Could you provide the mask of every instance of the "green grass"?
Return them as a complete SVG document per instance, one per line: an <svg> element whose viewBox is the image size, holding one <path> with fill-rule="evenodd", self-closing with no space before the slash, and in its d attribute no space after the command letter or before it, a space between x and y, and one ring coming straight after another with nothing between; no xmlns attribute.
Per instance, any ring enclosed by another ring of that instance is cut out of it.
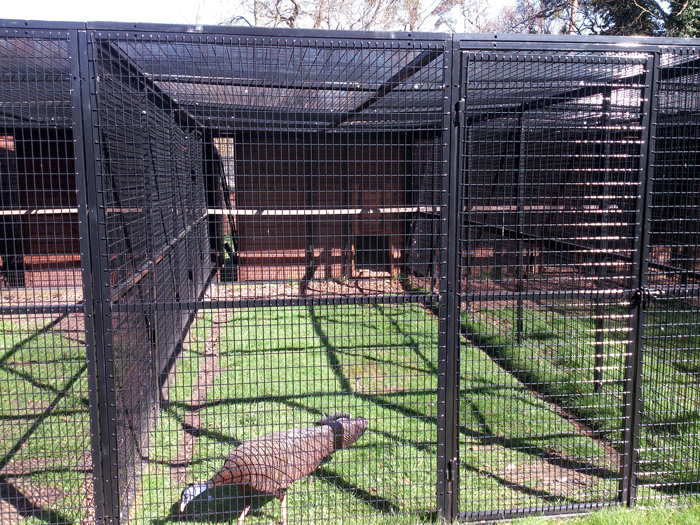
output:
<svg viewBox="0 0 700 525"><path fill-rule="evenodd" d="M207 479L221 467L225 455L240 442L278 430L313 424L324 413L339 411L367 417L371 426L361 440L291 487L289 497L290 522L331 521L386 524L436 521L437 419L439 321L421 306L404 304L295 307L237 310L221 325L212 311L199 313L167 390L167 400L143 450L140 483L131 515L135 523L163 524L181 520L175 508L184 484ZM604 387L596 393L591 373L596 331L591 308L560 305L546 309L529 305L524 308L524 335L519 345L515 333L514 308L472 308L462 321L465 334L460 357L460 512L612 501L616 499L623 392L622 378L629 320L625 308L615 305L606 306ZM82 343L64 336L46 321L29 326L0 321L0 416L3 465L33 465L8 480L28 493L32 489L47 495L47 505L25 523L79 522L87 517L85 489L89 474L77 466L90 451L85 351ZM697 449L698 363L697 313L674 303L670 308L649 311L647 385L641 443L643 468L656 471L662 463L671 473L643 478L642 483L657 481L689 482L697 479L698 458L685 457L682 451ZM227 487L195 503L196 514L183 520L188 523L226 523L241 511L237 490ZM281 519L279 502L261 502L245 523L269 523ZM582 432L556 404L595 430L595 438ZM641 504L655 504L663 494L640 488ZM186 434L182 427L196 415L198 427ZM201 372L205 364L216 369L207 379ZM675 401L669 402L662 386L671 389ZM182 458L187 438L191 454ZM672 487L682 496L683 485ZM199 395L199 406L190 404Z"/></svg>
<svg viewBox="0 0 700 525"><path fill-rule="evenodd" d="M218 374L206 394L206 401L198 411L200 427L185 482L207 480L222 466L224 456L242 441L282 429L310 425L324 413L342 411L369 418L370 428L362 439L348 450L341 451L311 475L292 486L289 493L290 520L300 523L346 516L348 523L398 523L435 520L437 454L438 320L418 305L349 305L237 310L221 331L216 356ZM617 483L606 474L612 467L601 445L579 433L576 428L496 364L481 349L465 344L462 353L464 394L461 405L462 485L472 511L485 510L504 503L520 507L571 502L596 501L604 492L614 495ZM165 524L177 518L174 506L185 483L174 483L165 464L177 456L183 434L178 431L192 407L187 403L199 369L207 358L203 348L207 335L195 336L178 363L169 406L153 433L153 455L144 478L139 518ZM564 493L534 475L516 481L512 475L537 468L546 458L575 456L598 457L599 475L591 486ZM218 489L211 500L196 501L190 523L225 522L240 512L234 489ZM246 519L246 523L268 523L282 518L278 502L264 504ZM209 323L204 317L194 331ZM522 414L527 414L528 425L522 424Z"/></svg>
<svg viewBox="0 0 700 525"><path fill-rule="evenodd" d="M644 508L638 506L632 509L620 507L607 509L591 513L585 516L575 517L543 518L534 517L516 520L512 523L519 525L694 525L700 522L700 507L696 506L685 508Z"/></svg>
<svg viewBox="0 0 700 525"><path fill-rule="evenodd" d="M625 367L630 318L625 305L605 306L602 347L603 353L603 388L596 391L593 373L596 349L595 306L558 305L554 307L526 306L523 310L523 333L519 343L517 337L517 309L509 306L500 308L474 307L464 314L462 323L467 339L483 350L496 362L530 387L583 422L599 436L621 449L625 392ZM698 448L700 431L700 385L697 380L700 369L697 352L700 347L700 318L697 310L679 303L653 302L648 310L643 371L643 396L640 441L640 480L641 484L675 483L674 491L697 491L697 473L700 469L700 458L691 455ZM639 495L654 497L653 493L643 487Z"/></svg>
<svg viewBox="0 0 700 525"><path fill-rule="evenodd" d="M54 331L53 319L47 319L25 327L5 320L0 321L0 469L5 490L21 499L24 494L32 498L32 515L22 522L29 524L38 523L79 522L89 516L85 499L89 465L90 437L85 350L83 345Z"/></svg>

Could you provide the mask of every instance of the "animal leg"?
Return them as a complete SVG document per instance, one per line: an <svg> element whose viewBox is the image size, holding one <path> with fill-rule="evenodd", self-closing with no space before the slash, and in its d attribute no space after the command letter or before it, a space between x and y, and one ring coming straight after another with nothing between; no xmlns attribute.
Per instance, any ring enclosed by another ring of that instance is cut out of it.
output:
<svg viewBox="0 0 700 525"><path fill-rule="evenodd" d="M282 525L288 525L287 503L287 494L286 492L282 494L281 504L282 514Z"/></svg>
<svg viewBox="0 0 700 525"><path fill-rule="evenodd" d="M237 524L239 525L243 525L245 517L251 509L251 505L249 503L243 510L240 517L239 518Z"/></svg>

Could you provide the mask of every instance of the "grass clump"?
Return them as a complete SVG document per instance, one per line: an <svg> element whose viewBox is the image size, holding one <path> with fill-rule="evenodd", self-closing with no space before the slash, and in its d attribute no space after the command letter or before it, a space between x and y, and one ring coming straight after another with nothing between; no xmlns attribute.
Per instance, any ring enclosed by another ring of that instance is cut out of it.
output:
<svg viewBox="0 0 700 525"><path fill-rule="evenodd" d="M594 512L584 516L548 518L535 517L520 519L513 522L518 525L694 525L700 522L700 507L696 506L685 508L674 508L666 507L646 508L638 506L631 509L623 507L614 507Z"/></svg>

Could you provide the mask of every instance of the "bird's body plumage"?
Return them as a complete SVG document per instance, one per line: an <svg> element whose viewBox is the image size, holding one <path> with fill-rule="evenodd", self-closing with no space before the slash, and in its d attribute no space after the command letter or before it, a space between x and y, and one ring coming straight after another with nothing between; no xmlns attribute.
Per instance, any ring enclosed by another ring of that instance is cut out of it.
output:
<svg viewBox="0 0 700 525"><path fill-rule="evenodd" d="M240 486L245 498L255 494L268 494L280 499L283 509L283 521L286 525L286 492L290 485L302 477L314 471L324 459L337 450L347 447L359 439L367 428L367 421L363 418L352 418L347 415L335 415L319 421L314 427L293 429L268 435L242 443L228 455L222 468L207 482L188 487L183 493L180 509L182 513L189 501L205 490L222 485L231 484ZM242 523L251 505L247 504L238 523Z"/></svg>

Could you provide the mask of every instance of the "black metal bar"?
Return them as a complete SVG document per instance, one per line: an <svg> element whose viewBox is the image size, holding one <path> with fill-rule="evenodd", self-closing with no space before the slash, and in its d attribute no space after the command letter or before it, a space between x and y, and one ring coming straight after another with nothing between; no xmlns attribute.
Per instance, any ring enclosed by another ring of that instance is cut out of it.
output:
<svg viewBox="0 0 700 525"><path fill-rule="evenodd" d="M397 31L363 31L339 30L295 29L234 26L116 22L112 21L67 22L13 19L0 19L0 28L17 29L50 32L55 35L57 31L88 29L99 31L116 31L129 33L175 34L189 38L208 35L275 40L294 38L301 39L312 39L316 42L343 39L379 40L410 44L416 41L443 41L447 35L443 33ZM542 45L553 45L562 48L570 47L599 51L633 49L640 52L651 52L658 51L660 46L697 46L697 41L691 38L632 36L606 36L598 35L593 39L588 35L564 35L480 33L458 33L453 36L463 49L476 48L482 49L513 48L541 49Z"/></svg>
<svg viewBox="0 0 700 525"><path fill-rule="evenodd" d="M308 39L320 46L328 41L337 43L338 39L367 41L380 40L410 46L415 42L429 40L441 45L447 35L443 33L416 32L362 31L340 30L300 29L271 28L236 26L220 26L145 23L132 23L101 21L91 21L86 24L87 28L99 31L119 31L127 34L146 33L156 36L160 33L171 34L175 33L186 38L193 38L209 34L244 38L254 43L253 39L278 43L293 39L303 45L307 43L302 39Z"/></svg>
<svg viewBox="0 0 700 525"><path fill-rule="evenodd" d="M103 156L100 147L98 122L94 121L93 110L97 108L97 80L95 70L94 43L91 39L91 33L79 33L81 50L80 72L83 127L87 207L87 214L89 227L90 263L92 274L93 307L98 388L98 403L104 497L104 522L118 524L120 515L116 423L116 392L114 380L111 315L109 304L110 281L109 283L107 240L102 172L100 160Z"/></svg>
<svg viewBox="0 0 700 525"><path fill-rule="evenodd" d="M313 90L355 92L367 92L376 93L377 89L365 84L346 82L329 82L318 79L311 79L302 81L290 82L243 78L199 76L190 76L162 73L149 74L148 78L154 82L163 82L177 84L183 84L223 86L237 86L295 90ZM410 88L410 92L421 91L434 91L433 88ZM403 89L407 89L404 85Z"/></svg>
<svg viewBox="0 0 700 525"><path fill-rule="evenodd" d="M58 303L48 303L44 304L40 303L34 304L16 304L11 305L5 304L0 305L0 315L17 315L40 314L82 313L86 311L83 302L79 303L68 303L64 304Z"/></svg>
<svg viewBox="0 0 700 525"><path fill-rule="evenodd" d="M85 29L85 22L60 22L33 20L11 19L0 19L0 28L31 31L32 36L53 36L54 38L62 32L66 34L70 31Z"/></svg>
<svg viewBox="0 0 700 525"><path fill-rule="evenodd" d="M608 508L618 507L619 503L609 502L591 502L587 503L571 504L557 506L548 506L479 512L477 513L463 513L459 514L458 519L462 522L492 523L533 516L548 516L552 517L561 516L568 516L589 513L596 510L600 510Z"/></svg>
<svg viewBox="0 0 700 525"><path fill-rule="evenodd" d="M459 350L460 328L459 264L461 253L459 245L459 227L461 216L460 181L460 134L462 109L460 104L461 90L461 59L454 40L445 43L450 46L444 53L446 82L443 139L443 160L440 239L439 318L440 327L439 342L438 432L438 515L447 521L452 521L458 513L459 497L459 416Z"/></svg>
<svg viewBox="0 0 700 525"><path fill-rule="evenodd" d="M334 306L355 304L366 305L413 304L425 304L430 305L438 302L440 298L439 294L404 294L406 295L346 296L314 296L272 299L215 299L211 300L203 299L196 301L181 301L170 303L155 302L151 303L116 303L111 306L113 312L144 312L150 309L154 311L185 311L193 309L205 310L212 309L237 309L303 306Z"/></svg>
<svg viewBox="0 0 700 525"><path fill-rule="evenodd" d="M623 433L624 451L621 468L621 501L629 506L633 506L636 498L638 455L642 393L643 349L645 320L644 301L640 295L647 284L650 233L649 231L654 152L658 106L659 73L660 53L655 53L648 58L647 76L642 101L642 126L646 131L640 164L637 217L635 224L635 236L636 244L633 262L633 282L631 288L637 292L637 300L631 300L631 315L630 324L631 334L625 369L627 373L623 406L625 411L625 428Z"/></svg>
<svg viewBox="0 0 700 525"><path fill-rule="evenodd" d="M314 279L316 261L315 260L315 219L312 215L308 215L305 220L305 274L303 280L303 286L308 286L308 282ZM305 160L303 164L306 169L304 174L305 192L305 204L308 209L314 209L316 185L313 160L315 149L316 149L310 140L304 149Z"/></svg>
<svg viewBox="0 0 700 525"><path fill-rule="evenodd" d="M607 275L606 267L603 263L608 259L608 241L609 229L608 225L609 219L607 211L610 205L608 197L610 192L609 184L611 173L611 150L610 146L611 136L608 126L610 118L612 90L607 90L604 95L602 109L601 125L603 132L602 150L603 174L603 194L604 198L600 203L600 207L603 212L601 217L602 225L600 229L600 251L596 258L598 263L596 267L596 284L598 288L604 287L604 283ZM602 393L603 389L604 344L605 338L604 327L605 305L596 298L595 303L595 321L594 389L595 393Z"/></svg>
<svg viewBox="0 0 700 525"><path fill-rule="evenodd" d="M518 174L516 200L517 214L516 248L517 258L517 298L516 317L517 343L522 345L524 334L524 304L522 293L524 290L524 244L523 240L524 224L525 185L526 183L525 173L526 163L526 145L524 137L525 132L522 114L518 115L518 133L516 134L518 142Z"/></svg>
<svg viewBox="0 0 700 525"><path fill-rule="evenodd" d="M369 108L378 101L396 89L413 76L439 57L444 52L440 49L431 49L422 53L410 62L377 89L375 93L351 111L342 113L333 123L333 127L337 127L346 122L354 116Z"/></svg>
<svg viewBox="0 0 700 525"><path fill-rule="evenodd" d="M115 303L110 308L115 312L123 312L144 311L148 308L158 311L170 310L177 311L195 309L223 309L232 308L236 309L292 306L366 304L432 304L438 302L440 297L438 294L406 294L401 295L352 296L304 297L277 299L260 299L219 300L181 301L174 303L133 303L125 304ZM520 294L525 301L563 300L570 299L590 299L630 301L635 295L635 291L624 289L610 289L602 291L594 290L526 291ZM461 298L468 303L473 302L506 301L516 299L516 292L504 292L470 293L463 293ZM685 292L682 297L693 296ZM664 296L670 295L664 290Z"/></svg>
<svg viewBox="0 0 700 525"><path fill-rule="evenodd" d="M353 218L348 214L342 218L342 233L345 239L342 247L341 266L341 274L343 278L352 279L353 275L354 242L353 237L354 233L353 228ZM350 158L349 145L347 142L341 145L341 174L342 180L341 184L342 200L342 204L346 209L350 209L353 203L351 198L350 183Z"/></svg>
<svg viewBox="0 0 700 525"><path fill-rule="evenodd" d="M87 60L87 51L85 33L76 31L70 40L71 66L73 73L71 77L72 92L73 128L77 202L79 219L81 261L83 292L83 302L80 306L84 313L85 329L85 344L88 367L88 383L91 441L93 492L96 523L105 523L105 479L102 463L103 459L102 440L100 425L98 374L94 299L93 262L90 231L91 225L88 211L86 145L84 129L89 120L89 115L84 115L83 86L87 84L87 77L83 77L83 66Z"/></svg>

